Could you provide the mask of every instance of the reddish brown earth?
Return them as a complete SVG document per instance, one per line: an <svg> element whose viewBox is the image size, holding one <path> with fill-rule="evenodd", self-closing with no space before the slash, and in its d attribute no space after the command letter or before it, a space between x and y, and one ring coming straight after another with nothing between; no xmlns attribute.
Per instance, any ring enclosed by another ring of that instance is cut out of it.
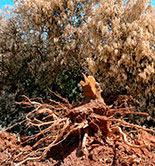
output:
<svg viewBox="0 0 155 166"><path fill-rule="evenodd" d="M42 161L27 161L21 165L34 166L49 166L53 165L58 166L78 166L76 165L85 166L104 166L102 165L109 166L138 166L136 165L143 166L155 166L155 137L151 135L144 131L138 138L138 143L144 143L150 145L146 148L133 148L127 145L120 140L113 142L107 142L105 141L101 143L97 142L92 142L93 139L89 136L86 148L87 148L87 153L84 155L80 154L80 150L78 150L78 139L74 138L74 137L67 142L62 143L62 146L59 146L52 149L46 159ZM0 134L0 165L5 166L11 166L16 165L16 161L18 158L18 156L21 152L27 154L31 150L31 146L29 145L22 146L19 136L12 133L4 132Z"/></svg>

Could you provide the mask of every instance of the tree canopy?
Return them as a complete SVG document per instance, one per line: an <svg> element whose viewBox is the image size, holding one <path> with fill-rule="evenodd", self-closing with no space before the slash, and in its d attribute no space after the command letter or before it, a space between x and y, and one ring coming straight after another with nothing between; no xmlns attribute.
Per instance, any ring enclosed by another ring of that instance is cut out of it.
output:
<svg viewBox="0 0 155 166"><path fill-rule="evenodd" d="M152 104L155 88L154 84L155 56L155 28L154 9L149 0L84 0L14 0L15 8L6 9L8 16L3 13L0 16L0 73L1 83L0 90L3 95L7 92L15 94L20 94L25 93L32 97L45 92L49 88L57 91L69 97L79 99L77 96L77 85L82 76L81 75L82 72L93 75L100 83L106 95L113 93L125 93L137 96L142 96L142 105L146 108L152 109Z"/></svg>

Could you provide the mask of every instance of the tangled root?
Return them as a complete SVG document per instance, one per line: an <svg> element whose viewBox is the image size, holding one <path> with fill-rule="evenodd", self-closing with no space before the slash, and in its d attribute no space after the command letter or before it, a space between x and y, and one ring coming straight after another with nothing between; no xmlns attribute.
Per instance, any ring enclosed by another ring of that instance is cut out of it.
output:
<svg viewBox="0 0 155 166"><path fill-rule="evenodd" d="M33 140L35 142L30 153L23 157L22 153L13 160L15 161L21 157L20 161L15 165L17 166L21 165L27 161L32 160L40 160L45 159L48 151L55 146L61 144L69 135L73 134L78 135L82 132L84 132L82 141L81 146L81 150L85 153L87 152L86 145L87 139L91 131L95 132L94 139L98 140L105 139L108 141L112 141L119 138L126 144L132 147L141 148L149 146L145 144L139 145L131 144L128 140L128 136L122 129L122 127L134 128L151 132L155 132L154 130L148 129L137 125L131 124L121 119L114 118L117 113L122 114L132 114L147 115L147 113L133 112L130 108L126 108L112 109L100 100L96 99L89 102L80 106L75 107L67 102L65 98L65 104L51 100L52 104L42 103L32 101L25 96L24 95L25 101L18 103L35 107L35 109L26 115L27 126L30 127L30 126L37 127L39 132L33 136L29 136L27 140L23 143Z"/></svg>
<svg viewBox="0 0 155 166"><path fill-rule="evenodd" d="M39 102L34 101L23 95L24 101L16 103L33 107L34 109L26 115L26 121L28 127L34 127L38 129L38 133L28 137L23 143L34 142L30 151L26 155L23 151L14 158L14 162L16 162L16 166L21 165L27 161L32 160L42 160L46 158L48 152L55 146L59 145L71 135L82 136L82 141L79 147L84 154L88 153L86 145L88 137L93 135L94 140L101 142L105 140L112 143L113 141L118 139L120 140L129 146L136 148L140 148L149 147L145 143L141 145L138 145L133 142L129 142L129 133L137 133L141 130L155 133L155 131L150 129L145 128L137 125L131 124L123 120L123 116L127 114L133 114L146 116L149 114L138 112L134 112L132 107L121 108L123 107L114 108L105 104L104 100L101 96L101 90L99 86L95 87L95 80L91 77L87 78L84 74L85 82L81 82L83 88L85 92L85 97L87 100L79 105L75 106L70 104L67 99L65 99L58 95L53 93L58 97L65 103L63 104L54 100L50 99L51 104L44 103L42 100ZM134 129L127 133L125 130L127 128ZM121 115L121 119L117 119L117 114ZM91 95L93 98L91 99Z"/></svg>

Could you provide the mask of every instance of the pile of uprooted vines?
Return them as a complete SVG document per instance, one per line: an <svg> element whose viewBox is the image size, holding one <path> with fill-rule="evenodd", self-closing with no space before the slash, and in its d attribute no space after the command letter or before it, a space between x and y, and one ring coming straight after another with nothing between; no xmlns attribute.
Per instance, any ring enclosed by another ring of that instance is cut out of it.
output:
<svg viewBox="0 0 155 166"><path fill-rule="evenodd" d="M124 115L129 114L143 115L145 116L149 115L146 113L138 112L134 112L133 108L129 107L123 108L114 108L105 104L104 100L100 98L93 99L75 106L70 104L67 99L65 99L60 96L56 94L61 100L62 98L63 103L50 99L51 104L44 103L42 100L39 102L34 101L25 96L23 96L25 100L17 104L22 104L34 107L34 110L30 112L26 115L27 126L32 126L38 128L38 133L28 137L25 142L32 140L35 142L32 147L32 148L27 154L24 152L17 155L14 161L17 162L16 166L21 165L27 161L32 160L41 160L46 158L47 154L53 147L58 145L62 143L70 135L82 136L81 142L79 145L83 155L87 153L87 149L86 144L87 140L90 135L97 141L102 142L103 139L109 142L113 142L115 140L119 138L126 144L132 147L139 148L150 146L146 144L137 144L129 141L130 135L132 132L137 134L142 130L155 133L154 129L147 129L143 127L136 125L130 123L123 120ZM130 128L130 131L126 132L126 128ZM122 118L117 118L118 113Z"/></svg>

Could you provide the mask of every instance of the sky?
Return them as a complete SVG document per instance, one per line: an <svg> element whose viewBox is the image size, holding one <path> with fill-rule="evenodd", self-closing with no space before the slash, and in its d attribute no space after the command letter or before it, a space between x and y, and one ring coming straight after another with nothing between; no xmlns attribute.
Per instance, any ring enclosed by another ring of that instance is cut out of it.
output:
<svg viewBox="0 0 155 166"><path fill-rule="evenodd" d="M3 11L4 7L3 9L4 5L11 5L12 7L13 3L13 0L0 0L0 9L2 9ZM155 6L155 0L152 0L152 5Z"/></svg>
<svg viewBox="0 0 155 166"><path fill-rule="evenodd" d="M12 7L13 3L13 0L0 0L0 9L3 10L5 8L2 8L6 5L11 5Z"/></svg>

